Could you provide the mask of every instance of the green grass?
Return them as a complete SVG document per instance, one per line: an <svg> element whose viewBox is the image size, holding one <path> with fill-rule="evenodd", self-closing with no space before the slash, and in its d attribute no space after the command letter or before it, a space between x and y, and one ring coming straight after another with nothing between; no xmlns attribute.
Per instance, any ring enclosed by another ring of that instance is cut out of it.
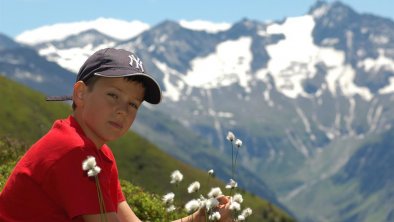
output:
<svg viewBox="0 0 394 222"><path fill-rule="evenodd" d="M223 189L225 183L216 179L208 179L207 173L184 163L168 155L142 137L132 132L128 132L125 136L116 141L109 144L117 160L119 172L122 182L122 187L129 203L140 218L144 220L155 221L165 221L171 218L185 213L180 211L174 215L170 216L165 213L165 209L160 200L161 196L168 192L174 192L179 198L177 204L181 206L195 196L187 194L186 188L192 182L197 180L202 184L201 193L205 195L211 187L218 186L229 195L228 190ZM69 105L57 102L45 102L43 95L0 76L0 101L2 105L0 109L0 158L0 190L2 190L6 180L19 156L35 141L48 131L55 119L64 118L70 114L71 110ZM243 194L244 200L243 206L252 208L253 213L248 221L295 221L281 210L268 202L252 194L239 190ZM184 175L184 179L178 187L170 184L170 173L178 168Z"/></svg>

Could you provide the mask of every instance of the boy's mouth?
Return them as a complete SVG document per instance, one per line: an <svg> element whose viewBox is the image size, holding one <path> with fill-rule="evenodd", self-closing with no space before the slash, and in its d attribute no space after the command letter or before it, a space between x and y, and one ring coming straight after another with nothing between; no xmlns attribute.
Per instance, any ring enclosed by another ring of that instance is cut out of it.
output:
<svg viewBox="0 0 394 222"><path fill-rule="evenodd" d="M114 128L121 129L123 128L123 125L119 123L111 121L109 121L110 125L114 127Z"/></svg>

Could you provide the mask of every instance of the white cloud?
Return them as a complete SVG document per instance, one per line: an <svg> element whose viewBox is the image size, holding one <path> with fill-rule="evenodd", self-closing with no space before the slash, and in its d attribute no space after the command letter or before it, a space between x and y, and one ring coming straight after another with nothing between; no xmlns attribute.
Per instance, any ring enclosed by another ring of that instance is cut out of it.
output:
<svg viewBox="0 0 394 222"><path fill-rule="evenodd" d="M90 21L86 21L67 23L60 23L52 25L43 26L36 29L26 31L17 36L16 40L20 42L33 45L39 43L47 41L56 40L60 40L65 38L71 35L76 34L91 29L95 29L100 32L109 36L113 37L117 39L123 40L131 38L150 28L148 24L138 21L127 21L109 18L100 18Z"/></svg>

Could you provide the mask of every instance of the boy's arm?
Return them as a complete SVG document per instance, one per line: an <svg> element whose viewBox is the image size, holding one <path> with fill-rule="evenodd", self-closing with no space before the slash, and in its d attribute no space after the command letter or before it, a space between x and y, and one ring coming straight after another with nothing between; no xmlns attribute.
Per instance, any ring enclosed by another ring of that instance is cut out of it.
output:
<svg viewBox="0 0 394 222"><path fill-rule="evenodd" d="M101 221L101 215L99 214L96 214L92 215L82 215L83 220L86 222L94 222ZM107 221L110 222L120 222L118 218L116 213L114 212L109 212L111 213L106 213L105 216L107 217Z"/></svg>
<svg viewBox="0 0 394 222"><path fill-rule="evenodd" d="M118 204L118 210L117 215L120 222L141 222L137 216L134 213L126 201L123 201Z"/></svg>
<svg viewBox="0 0 394 222"><path fill-rule="evenodd" d="M120 222L142 222L138 218L134 213L126 201L122 202L118 204L118 209L117 216ZM184 222L205 222L205 214L204 210L200 210L191 215L190 215L184 218L174 221L175 222L181 221Z"/></svg>
<svg viewBox="0 0 394 222"><path fill-rule="evenodd" d="M113 212L106 213L107 221L110 222L141 222L131 209L127 203L128 202L124 201L118 204L118 211L117 213ZM82 215L83 220L86 222L95 222L100 221L102 215L98 214L94 214L96 215Z"/></svg>

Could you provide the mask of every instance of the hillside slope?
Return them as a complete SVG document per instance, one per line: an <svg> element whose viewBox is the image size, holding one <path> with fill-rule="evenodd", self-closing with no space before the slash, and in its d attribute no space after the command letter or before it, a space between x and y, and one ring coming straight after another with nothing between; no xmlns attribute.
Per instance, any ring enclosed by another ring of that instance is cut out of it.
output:
<svg viewBox="0 0 394 222"><path fill-rule="evenodd" d="M169 185L170 174L173 170L178 169L184 174L185 179L178 188L183 189L184 187L185 192L178 190L183 202L192 197L186 195L186 188L191 182L197 180L201 182L202 186L202 192L204 193L211 187L216 186L224 187L224 183L218 180L213 180L209 183L210 187L204 185L207 180L207 173L196 169L173 158L160 150L148 141L132 132L128 132L124 137L117 141L110 144L116 157L121 178L130 180L132 183L144 188L142 190L154 193L159 196L169 192L175 192L174 188ZM41 136L51 127L52 123L55 119L67 117L71 110L68 105L60 103L49 103L44 101L44 95L33 91L21 85L0 76L0 103L3 104L0 108L0 139L0 144L4 144L4 138L11 138L21 144L31 144ZM250 206L255 213L250 217L250 221L293 221L288 215L276 207L256 196L241 191L244 197L244 206ZM1 188L11 168L9 165L4 172L0 172L0 188ZM4 153L4 150L0 150L0 153Z"/></svg>

